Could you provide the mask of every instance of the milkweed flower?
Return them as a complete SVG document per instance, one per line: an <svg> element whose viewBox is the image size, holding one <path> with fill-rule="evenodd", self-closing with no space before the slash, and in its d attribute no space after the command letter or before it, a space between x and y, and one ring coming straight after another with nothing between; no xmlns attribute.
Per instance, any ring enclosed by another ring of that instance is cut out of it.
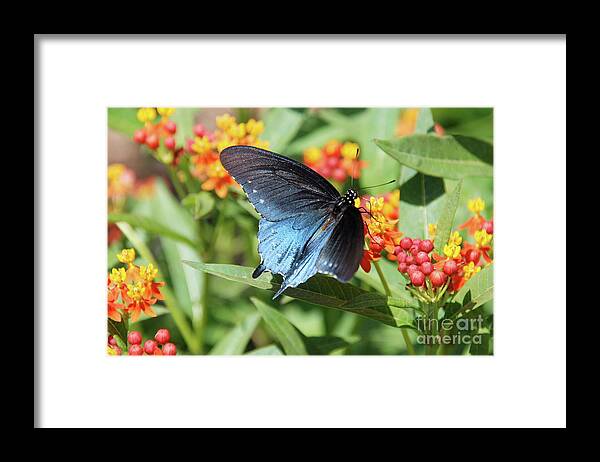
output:
<svg viewBox="0 0 600 462"><path fill-rule="evenodd" d="M123 315L127 315L134 323L142 312L152 317L157 316L151 306L164 298L159 289L166 283L154 281L158 274L158 269L152 264L137 266L134 262L136 256L135 249L122 249L117 257L120 262L128 265L127 269L123 268L113 268L108 276L108 317L117 322L121 321Z"/></svg>
<svg viewBox="0 0 600 462"><path fill-rule="evenodd" d="M143 128L136 130L134 134L133 139L136 143L144 145L152 151L154 151L157 159L166 164L177 164L180 156L183 152L183 146L178 146L174 136L177 130L177 124L169 118L176 112L174 108L162 108L140 108L137 113L137 119L144 124Z"/></svg>
<svg viewBox="0 0 600 462"><path fill-rule="evenodd" d="M268 148L269 144L267 140L262 140L260 136L264 130L264 122L251 119L244 123L237 123L236 118L229 114L224 114L216 117L216 130L212 133L199 123L194 129L195 138L188 142L187 149L191 156L190 170L192 175L200 180L202 189L206 191L214 191L219 198L226 198L230 187L238 185L235 181L222 166L219 156L221 151L230 146L239 145L247 145L262 148Z"/></svg>
<svg viewBox="0 0 600 462"><path fill-rule="evenodd" d="M485 202L482 198L478 197L479 198L470 199L467 204L467 209L474 214L457 228L461 230L466 229L471 236L474 236L475 232L481 229L486 221L485 217L482 214L485 208Z"/></svg>
<svg viewBox="0 0 600 462"><path fill-rule="evenodd" d="M388 259L392 260L396 260L395 249L399 244L402 233L398 231L399 205L399 189L389 193L378 196L363 197L356 200L355 206L361 209L363 215L364 231L367 248L364 252L361 266L365 272L369 272L371 267L371 261L376 261L380 259L385 250Z"/></svg>

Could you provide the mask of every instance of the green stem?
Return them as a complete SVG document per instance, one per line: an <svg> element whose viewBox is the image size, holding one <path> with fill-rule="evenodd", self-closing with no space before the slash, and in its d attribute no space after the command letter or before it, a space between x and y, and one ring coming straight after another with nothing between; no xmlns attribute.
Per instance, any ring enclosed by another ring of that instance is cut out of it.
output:
<svg viewBox="0 0 600 462"><path fill-rule="evenodd" d="M386 279L380 266L378 261L373 261L373 264L376 269L377 272L383 287L385 294L389 297L391 297L391 291Z"/></svg>
<svg viewBox="0 0 600 462"><path fill-rule="evenodd" d="M171 166L169 166L168 169L170 175L171 181L173 184L177 194L177 195L180 201L181 200L185 198L186 194L181 183L178 178L175 169Z"/></svg>
<svg viewBox="0 0 600 462"><path fill-rule="evenodd" d="M373 265L375 268L382 284L385 293L387 297L391 297L391 291L387 281L380 266L378 261L373 261ZM415 351L407 331L405 328L400 328L404 341L406 345L407 351L410 355L414 355Z"/></svg>

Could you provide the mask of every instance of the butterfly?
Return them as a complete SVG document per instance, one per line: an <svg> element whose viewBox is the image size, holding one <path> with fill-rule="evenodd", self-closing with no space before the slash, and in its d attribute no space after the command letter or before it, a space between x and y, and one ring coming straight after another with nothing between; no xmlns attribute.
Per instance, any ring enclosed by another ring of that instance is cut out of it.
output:
<svg viewBox="0 0 600 462"><path fill-rule="evenodd" d="M317 273L331 275L343 282L349 281L357 270L363 255L364 237L364 227L361 212L353 205L359 194L350 188L342 197L332 184L312 169L294 160L276 153L250 146L231 146L221 152L220 161L229 174L241 185L249 200L260 215L258 230L258 250L261 261L252 274L253 279L259 276L266 270L283 276L282 285L272 298L277 298L287 287L296 287Z"/></svg>

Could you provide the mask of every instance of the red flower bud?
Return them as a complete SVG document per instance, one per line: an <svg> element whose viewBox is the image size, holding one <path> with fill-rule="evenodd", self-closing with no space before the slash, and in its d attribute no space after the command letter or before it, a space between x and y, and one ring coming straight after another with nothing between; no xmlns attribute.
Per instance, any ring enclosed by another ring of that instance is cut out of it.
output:
<svg viewBox="0 0 600 462"><path fill-rule="evenodd" d="M438 270L434 270L429 276L431 282L434 287L439 287L443 285L446 281L447 279L447 275L443 272Z"/></svg>
<svg viewBox="0 0 600 462"><path fill-rule="evenodd" d="M410 275L412 272L420 270L419 269L418 265L412 264L407 267L407 273Z"/></svg>
<svg viewBox="0 0 600 462"><path fill-rule="evenodd" d="M146 138L146 133L144 130L140 129L134 132L134 136L133 138L136 143L140 143L141 144L145 142Z"/></svg>
<svg viewBox="0 0 600 462"><path fill-rule="evenodd" d="M108 344L112 346L117 346L117 342L112 335L109 335L108 338Z"/></svg>
<svg viewBox="0 0 600 462"><path fill-rule="evenodd" d="M492 220L484 222L482 229L486 231L489 234L493 234L493 220Z"/></svg>
<svg viewBox="0 0 600 462"><path fill-rule="evenodd" d="M155 340L160 344L164 344L170 341L170 333L168 329L162 328L157 331L155 335Z"/></svg>
<svg viewBox="0 0 600 462"><path fill-rule="evenodd" d="M413 243L412 239L405 237L400 242L400 247L405 250L409 250L411 247Z"/></svg>
<svg viewBox="0 0 600 462"><path fill-rule="evenodd" d="M424 273L425 275L429 275L433 270L433 265L431 262L427 261L425 262L423 262L420 266L420 271Z"/></svg>
<svg viewBox="0 0 600 462"><path fill-rule="evenodd" d="M421 271L417 270L413 271L413 272L409 273L410 279L413 285L416 286L421 286L423 285L425 280L425 276Z"/></svg>
<svg viewBox="0 0 600 462"><path fill-rule="evenodd" d="M168 133L172 134L176 133L177 127L175 123L171 120L169 120L164 126L165 129Z"/></svg>
<svg viewBox="0 0 600 462"><path fill-rule="evenodd" d="M135 356L138 355L143 355L144 350L143 349L141 345L137 344L133 344L132 346L131 344L128 350L129 355Z"/></svg>
<svg viewBox="0 0 600 462"><path fill-rule="evenodd" d="M347 175L346 171L342 168L338 167L332 172L332 176L335 181L342 183L346 180L347 176Z"/></svg>
<svg viewBox="0 0 600 462"><path fill-rule="evenodd" d="M431 261L427 253L423 251L419 251L421 252L418 252L415 258L415 262L418 264L420 264Z"/></svg>
<svg viewBox="0 0 600 462"><path fill-rule="evenodd" d="M416 256L418 254L419 250L419 246L414 244L413 244L409 250L410 253Z"/></svg>
<svg viewBox="0 0 600 462"><path fill-rule="evenodd" d="M415 263L415 259L412 255L408 254L405 258L405 263L410 266L411 265Z"/></svg>
<svg viewBox="0 0 600 462"><path fill-rule="evenodd" d="M402 273L404 273L406 272L408 267L406 263L402 262L399 262L398 265L398 271Z"/></svg>
<svg viewBox="0 0 600 462"><path fill-rule="evenodd" d="M163 346L162 350L162 354L165 355L176 355L176 350L177 352L176 346L172 343L167 343Z"/></svg>
<svg viewBox="0 0 600 462"><path fill-rule="evenodd" d="M147 137L145 141L147 146L151 149L157 149L159 145L159 139L157 135L153 134L151 134L151 135Z"/></svg>
<svg viewBox="0 0 600 462"><path fill-rule="evenodd" d="M431 252L433 250L434 246L431 240L427 239L428 240L422 240L419 244L419 250L420 250L427 253Z"/></svg>
<svg viewBox="0 0 600 462"><path fill-rule="evenodd" d="M453 260L449 260L444 263L443 270L445 274L449 275L453 275L457 271L458 267L457 263Z"/></svg>
<svg viewBox="0 0 600 462"><path fill-rule="evenodd" d="M331 178L332 171L331 168L328 167L324 165L325 166L322 166L319 172L323 177L327 178Z"/></svg>
<svg viewBox="0 0 600 462"><path fill-rule="evenodd" d="M132 345L137 345L141 344L142 340L142 336L140 332L136 331L130 331L127 336L127 341Z"/></svg>
<svg viewBox="0 0 600 462"><path fill-rule="evenodd" d="M176 145L176 142L174 138L173 137L169 137L165 139L164 143L166 148L170 150L174 150Z"/></svg>
<svg viewBox="0 0 600 462"><path fill-rule="evenodd" d="M405 252L401 250L400 251L400 252L396 254L397 256L397 261L400 263L405 263L406 261L407 256Z"/></svg>
<svg viewBox="0 0 600 462"><path fill-rule="evenodd" d="M468 251L465 257L465 259L467 263L472 262L476 265L479 261L481 256L481 252L477 249L473 249L469 251Z"/></svg>
<svg viewBox="0 0 600 462"><path fill-rule="evenodd" d="M194 134L199 137L201 137L205 135L206 134L206 130L204 126L201 124L196 124L194 127Z"/></svg>
<svg viewBox="0 0 600 462"><path fill-rule="evenodd" d="M337 157L332 157L334 156L330 157L327 157L325 162L326 166L332 169L338 168L339 160Z"/></svg>
<svg viewBox="0 0 600 462"><path fill-rule="evenodd" d="M151 339L148 339L144 344L144 351L149 355L155 354L154 353L154 352L158 347L158 345L156 341Z"/></svg>

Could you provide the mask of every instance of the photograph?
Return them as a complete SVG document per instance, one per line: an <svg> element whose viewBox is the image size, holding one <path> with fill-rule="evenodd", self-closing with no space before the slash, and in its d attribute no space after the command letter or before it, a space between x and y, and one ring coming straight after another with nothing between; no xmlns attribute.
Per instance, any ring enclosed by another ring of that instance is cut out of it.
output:
<svg viewBox="0 0 600 462"><path fill-rule="evenodd" d="M494 354L494 108L492 107L107 107L107 283L106 354L110 356L256 355L356 355L477 356Z"/></svg>

